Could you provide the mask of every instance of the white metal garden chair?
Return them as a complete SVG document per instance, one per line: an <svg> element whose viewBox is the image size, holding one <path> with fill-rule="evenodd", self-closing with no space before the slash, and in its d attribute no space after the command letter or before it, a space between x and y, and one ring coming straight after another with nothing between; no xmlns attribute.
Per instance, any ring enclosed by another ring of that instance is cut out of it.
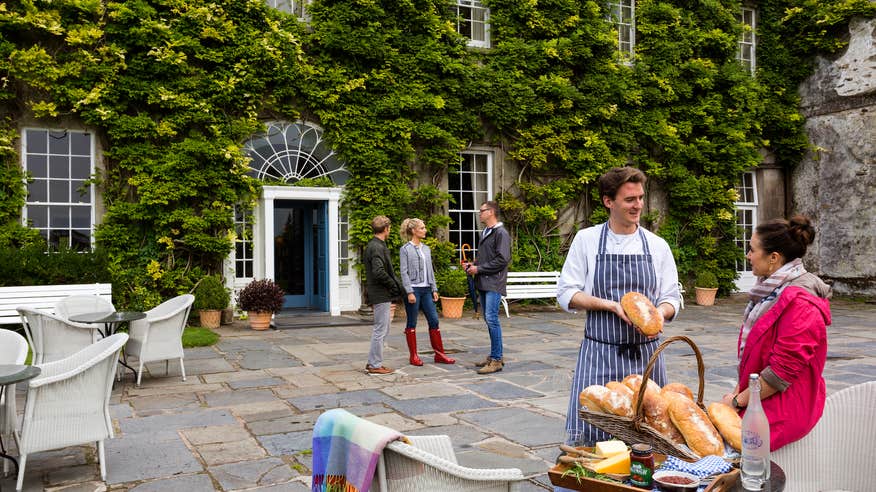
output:
<svg viewBox="0 0 876 492"><path fill-rule="evenodd" d="M42 310L23 307L18 307L18 311L29 343L33 352L33 364L37 365L42 363L55 361L64 358L97 341L100 337L97 325L86 325L74 324L61 317Z"/></svg>
<svg viewBox="0 0 876 492"><path fill-rule="evenodd" d="M146 318L130 322L129 332L130 338L125 351L128 356L138 357L137 385L140 385L144 364L148 362L166 360L166 372L170 359L179 359L182 378L185 382L184 352L182 344L182 336L194 298L192 294L185 294L173 298L146 312Z"/></svg>
<svg viewBox="0 0 876 492"><path fill-rule="evenodd" d="M846 388L831 395L827 399L821 419L807 436L774 452L771 457L783 470L787 478L786 490L797 492L842 491L859 491L872 490L876 481L876 469L873 465L873 444L876 440L876 421L873 417L876 410L876 381L871 381Z"/></svg>
<svg viewBox="0 0 876 492"><path fill-rule="evenodd" d="M41 374L28 382L28 389L21 429L16 434L19 452L19 469L16 486L17 491L21 491L28 457L32 453L95 442L97 446L101 477L105 481L106 471L104 440L114 436L108 404L120 351L128 339L128 334L117 333L85 348L61 360L40 364Z"/></svg>
<svg viewBox="0 0 876 492"><path fill-rule="evenodd" d="M401 441L390 442L385 448L379 460L372 489L382 492L414 492L418 491L441 492L497 491L519 491L524 477L521 470L515 468L501 469L479 469L459 466L450 438L444 434L432 436L407 436L412 444L407 444Z"/></svg>
<svg viewBox="0 0 876 492"><path fill-rule="evenodd" d="M26 360L28 349L27 339L16 332L6 329L0 329L0 364L23 364ZM12 437L17 423L16 400L16 391L15 384L10 384L4 388L3 395L0 399L0 435ZM4 459L3 474L8 472L9 461Z"/></svg>

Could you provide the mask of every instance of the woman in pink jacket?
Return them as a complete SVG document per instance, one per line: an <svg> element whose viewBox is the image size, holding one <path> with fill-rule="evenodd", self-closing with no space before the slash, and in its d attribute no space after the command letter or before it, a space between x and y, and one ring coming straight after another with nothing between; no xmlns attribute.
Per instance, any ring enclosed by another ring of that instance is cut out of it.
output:
<svg viewBox="0 0 876 492"><path fill-rule="evenodd" d="M770 449L774 451L805 436L815 425L822 415L826 397L825 384L822 375L826 360L827 344L826 326L831 323L829 299L831 289L816 276L806 271L801 259L816 233L807 217L795 216L790 221L776 219L757 226L751 240L747 257L758 280L750 292L738 343L739 372L737 384L733 392L724 396L723 401L743 413L749 399L748 374L759 373L762 403L770 424Z"/></svg>

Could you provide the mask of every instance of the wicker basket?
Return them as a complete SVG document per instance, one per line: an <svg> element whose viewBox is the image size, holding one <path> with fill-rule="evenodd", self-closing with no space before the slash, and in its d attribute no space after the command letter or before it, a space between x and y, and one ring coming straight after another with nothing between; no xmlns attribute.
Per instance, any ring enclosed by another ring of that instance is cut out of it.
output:
<svg viewBox="0 0 876 492"><path fill-rule="evenodd" d="M644 422L644 415L642 411L643 397L647 386L645 382L649 379L659 354L670 344L677 341L684 341L693 349L698 365L699 386L696 404L705 411L703 402L704 382L704 367L701 353L696 345L690 338L683 336L675 336L667 339L656 349L649 361L643 375L643 382L636 396L633 407L634 414L632 418L592 411L583 407L579 411L580 418L621 440L627 443L647 443L651 444L655 452L693 460L697 460L701 457L685 446L680 446L669 440Z"/></svg>

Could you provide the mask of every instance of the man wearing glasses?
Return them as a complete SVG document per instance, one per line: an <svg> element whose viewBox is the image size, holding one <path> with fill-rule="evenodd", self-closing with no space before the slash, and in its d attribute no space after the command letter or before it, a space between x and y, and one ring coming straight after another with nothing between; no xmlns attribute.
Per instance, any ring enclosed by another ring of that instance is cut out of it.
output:
<svg viewBox="0 0 876 492"><path fill-rule="evenodd" d="M476 364L479 374L488 374L501 371L504 367L501 326L499 322L499 306L502 296L506 294L507 273L511 258L511 240L509 234L498 219L499 207L496 201L486 201L479 208L479 221L485 226L478 248L478 257L476 263L464 263L465 272L474 276L476 285L479 292L484 318L490 337L490 354L484 361Z"/></svg>

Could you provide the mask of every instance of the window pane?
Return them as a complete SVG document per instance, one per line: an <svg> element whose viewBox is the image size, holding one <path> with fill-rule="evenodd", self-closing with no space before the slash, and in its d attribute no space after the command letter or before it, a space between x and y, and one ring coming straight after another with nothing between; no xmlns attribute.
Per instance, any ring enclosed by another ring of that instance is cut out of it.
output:
<svg viewBox="0 0 876 492"><path fill-rule="evenodd" d="M48 147L47 138L48 140L48 135L46 131L42 130L28 130L26 133L27 146L26 151L28 153L39 153L43 154L47 153Z"/></svg>
<svg viewBox="0 0 876 492"><path fill-rule="evenodd" d="M70 223L69 215L70 213L70 208L63 206L49 206L50 220L49 224L51 228L70 228Z"/></svg>
<svg viewBox="0 0 876 492"><path fill-rule="evenodd" d="M48 202L48 181L43 179L41 180L35 180L27 185L28 193L27 202Z"/></svg>
<svg viewBox="0 0 876 492"><path fill-rule="evenodd" d="M26 166L32 177L47 177L47 157L43 155L28 155L26 159Z"/></svg>
<svg viewBox="0 0 876 492"><path fill-rule="evenodd" d="M74 179L88 179L90 176L90 167L91 161L90 157L71 157L71 177Z"/></svg>
<svg viewBox="0 0 876 492"><path fill-rule="evenodd" d="M70 247L74 249L83 251L89 249L91 244L90 229L73 229L71 234L70 241Z"/></svg>
<svg viewBox="0 0 876 492"><path fill-rule="evenodd" d="M84 181L71 181L71 201L75 203L91 203L91 186Z"/></svg>
<svg viewBox="0 0 876 492"><path fill-rule="evenodd" d="M44 228L48 227L48 207L43 205L28 205L26 210L28 222L30 223L31 227L38 228Z"/></svg>
<svg viewBox="0 0 876 492"><path fill-rule="evenodd" d="M53 180L49 182L49 201L53 202L70 203L69 181Z"/></svg>
<svg viewBox="0 0 876 492"><path fill-rule="evenodd" d="M81 156L87 156L90 161L91 151L91 138L89 133L71 132L71 154Z"/></svg>
<svg viewBox="0 0 876 492"><path fill-rule="evenodd" d="M56 131L49 132L49 153L54 154L61 154L65 156L69 154L69 139L67 131L60 132Z"/></svg>
<svg viewBox="0 0 876 492"><path fill-rule="evenodd" d="M90 207L71 207L70 213L71 221L71 227L81 229L86 229L91 225Z"/></svg>
<svg viewBox="0 0 876 492"><path fill-rule="evenodd" d="M69 158L65 156L61 156L51 155L49 159L49 176L53 178L69 178Z"/></svg>

